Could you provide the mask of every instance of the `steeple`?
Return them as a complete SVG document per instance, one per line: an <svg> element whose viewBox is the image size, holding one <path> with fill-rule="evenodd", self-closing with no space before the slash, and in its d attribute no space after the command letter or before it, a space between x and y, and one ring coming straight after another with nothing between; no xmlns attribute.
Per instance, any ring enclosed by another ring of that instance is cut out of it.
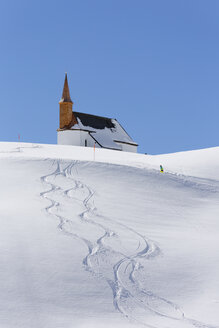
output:
<svg viewBox="0 0 219 328"><path fill-rule="evenodd" d="M77 120L72 110L73 104L72 100L71 99L69 89L67 77L67 73L65 73L65 78L62 96L61 100L59 101L60 109L60 129L69 129L76 124L77 124Z"/></svg>
<svg viewBox="0 0 219 328"><path fill-rule="evenodd" d="M73 104L73 103L70 96L69 88L68 84L67 73L65 73L65 78L63 90L62 97L60 101L61 102L68 102Z"/></svg>

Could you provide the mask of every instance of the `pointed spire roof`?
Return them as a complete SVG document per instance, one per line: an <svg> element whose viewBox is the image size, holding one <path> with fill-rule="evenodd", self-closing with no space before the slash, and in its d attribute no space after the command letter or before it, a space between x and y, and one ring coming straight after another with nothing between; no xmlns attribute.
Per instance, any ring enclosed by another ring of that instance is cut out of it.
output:
<svg viewBox="0 0 219 328"><path fill-rule="evenodd" d="M67 73L65 73L65 78L63 90L62 97L60 101L61 102L68 102L73 103L71 99L69 89L67 77Z"/></svg>

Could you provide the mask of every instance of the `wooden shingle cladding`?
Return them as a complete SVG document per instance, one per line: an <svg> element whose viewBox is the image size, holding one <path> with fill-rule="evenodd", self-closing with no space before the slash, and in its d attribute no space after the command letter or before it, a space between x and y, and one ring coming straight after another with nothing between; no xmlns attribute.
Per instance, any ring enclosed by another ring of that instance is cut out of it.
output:
<svg viewBox="0 0 219 328"><path fill-rule="evenodd" d="M59 103L66 102L71 103L73 104L72 100L71 100L69 88L68 84L67 73L65 73L65 77L64 84L63 88L62 97Z"/></svg>
<svg viewBox="0 0 219 328"><path fill-rule="evenodd" d="M72 110L73 104L73 103L71 99L70 94L67 77L67 73L65 74L65 78L62 96L61 100L59 101L60 109L60 126L59 124L60 129L64 129L65 128L67 129L71 127L72 125L77 124L77 121Z"/></svg>

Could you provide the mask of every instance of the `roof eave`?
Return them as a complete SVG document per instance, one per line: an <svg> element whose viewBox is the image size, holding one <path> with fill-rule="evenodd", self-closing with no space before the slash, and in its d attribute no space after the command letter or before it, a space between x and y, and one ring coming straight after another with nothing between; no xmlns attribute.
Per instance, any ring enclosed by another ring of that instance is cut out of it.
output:
<svg viewBox="0 0 219 328"><path fill-rule="evenodd" d="M113 141L116 142L123 144L126 144L134 146L140 146L136 143L132 142L128 142L116 140Z"/></svg>

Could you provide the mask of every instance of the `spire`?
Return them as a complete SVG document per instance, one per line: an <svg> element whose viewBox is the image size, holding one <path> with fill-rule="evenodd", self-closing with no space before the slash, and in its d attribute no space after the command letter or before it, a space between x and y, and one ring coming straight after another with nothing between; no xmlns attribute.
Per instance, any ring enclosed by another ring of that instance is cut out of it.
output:
<svg viewBox="0 0 219 328"><path fill-rule="evenodd" d="M67 77L67 73L65 73L65 78L63 90L62 97L60 101L61 102L66 102L73 103L71 99L69 89Z"/></svg>

